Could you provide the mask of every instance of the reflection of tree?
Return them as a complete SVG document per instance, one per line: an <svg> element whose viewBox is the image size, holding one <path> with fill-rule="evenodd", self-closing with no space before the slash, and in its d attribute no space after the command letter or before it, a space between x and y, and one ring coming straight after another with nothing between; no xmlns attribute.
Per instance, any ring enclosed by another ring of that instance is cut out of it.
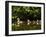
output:
<svg viewBox="0 0 46 37"><path fill-rule="evenodd" d="M32 20L38 20L36 19L41 20L41 8L39 7L32 7L20 6L12 6L12 19L15 20L19 17L20 19L26 21L27 19Z"/></svg>

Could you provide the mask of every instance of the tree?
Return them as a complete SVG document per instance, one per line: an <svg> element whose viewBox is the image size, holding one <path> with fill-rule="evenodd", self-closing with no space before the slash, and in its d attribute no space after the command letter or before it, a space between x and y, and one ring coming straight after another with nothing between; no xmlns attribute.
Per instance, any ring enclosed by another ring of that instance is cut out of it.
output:
<svg viewBox="0 0 46 37"><path fill-rule="evenodd" d="M40 7L36 7L24 6L12 6L12 19L17 21L18 16L21 20L26 21L27 19L32 20L38 20L36 19L41 20L41 8Z"/></svg>

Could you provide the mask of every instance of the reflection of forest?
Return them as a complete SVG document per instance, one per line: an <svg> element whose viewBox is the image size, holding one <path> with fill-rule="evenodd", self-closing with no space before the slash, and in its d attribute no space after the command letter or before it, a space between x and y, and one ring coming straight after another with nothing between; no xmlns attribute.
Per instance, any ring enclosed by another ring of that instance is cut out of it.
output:
<svg viewBox="0 0 46 37"><path fill-rule="evenodd" d="M18 28L19 27L20 29L23 29L23 28L26 29L26 28L31 29L30 27L32 27L32 29L40 29L41 28L41 7L30 7L30 6L27 7L27 6L12 6L12 24L13 26L12 27L13 30L15 28L16 31L16 28ZM18 27L17 27L18 26ZM22 27L21 26L22 26ZM21 28L20 27L21 27ZM34 28L35 27L35 28Z"/></svg>
<svg viewBox="0 0 46 37"><path fill-rule="evenodd" d="M39 19L38 24L37 21L30 21L31 23L24 21L21 22L23 23L18 23L22 21L17 22L14 24L12 24L12 31L16 31L25 30L37 30L41 29L41 24Z"/></svg>

